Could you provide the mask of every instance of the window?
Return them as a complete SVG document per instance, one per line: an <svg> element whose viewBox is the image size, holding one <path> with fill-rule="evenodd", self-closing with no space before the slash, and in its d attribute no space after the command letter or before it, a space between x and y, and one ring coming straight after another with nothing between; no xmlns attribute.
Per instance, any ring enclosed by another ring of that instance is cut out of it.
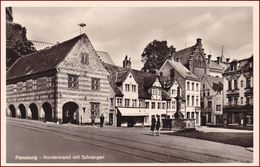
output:
<svg viewBox="0 0 260 167"><path fill-rule="evenodd" d="M100 104L98 103L91 102L91 116L98 116L99 114L99 110Z"/></svg>
<svg viewBox="0 0 260 167"><path fill-rule="evenodd" d="M158 96L161 96L161 90L160 89L156 89L158 90Z"/></svg>
<svg viewBox="0 0 260 167"><path fill-rule="evenodd" d="M155 109L155 102L152 102L152 109Z"/></svg>
<svg viewBox="0 0 260 167"><path fill-rule="evenodd" d="M191 112L191 118L194 119L195 118L194 113L195 112Z"/></svg>
<svg viewBox="0 0 260 167"><path fill-rule="evenodd" d="M196 106L199 106L199 100L197 95L196 100Z"/></svg>
<svg viewBox="0 0 260 167"><path fill-rule="evenodd" d="M49 77L47 79L47 87L50 88L53 86L53 78Z"/></svg>
<svg viewBox="0 0 260 167"><path fill-rule="evenodd" d="M129 107L130 105L130 99L125 99L125 107Z"/></svg>
<svg viewBox="0 0 260 167"><path fill-rule="evenodd" d="M205 84L203 84L203 89L205 89Z"/></svg>
<svg viewBox="0 0 260 167"><path fill-rule="evenodd" d="M236 96L234 99L234 105L237 105L238 103L238 98Z"/></svg>
<svg viewBox="0 0 260 167"><path fill-rule="evenodd" d="M201 102L201 108L204 108L204 102Z"/></svg>
<svg viewBox="0 0 260 167"><path fill-rule="evenodd" d="M250 88L251 86L251 78L250 77L246 79L246 88Z"/></svg>
<svg viewBox="0 0 260 167"><path fill-rule="evenodd" d="M27 80L26 83L26 89L27 91L31 91L33 88L33 84L32 80Z"/></svg>
<svg viewBox="0 0 260 167"><path fill-rule="evenodd" d="M194 101L195 103L194 99L194 96L192 96L192 106L194 106Z"/></svg>
<svg viewBox="0 0 260 167"><path fill-rule="evenodd" d="M234 80L234 89L238 89L238 81L236 80Z"/></svg>
<svg viewBox="0 0 260 167"><path fill-rule="evenodd" d="M17 84L14 84L13 88L14 92L17 92Z"/></svg>
<svg viewBox="0 0 260 167"><path fill-rule="evenodd" d="M190 82L187 82L187 90L190 90Z"/></svg>
<svg viewBox="0 0 260 167"><path fill-rule="evenodd" d="M145 108L149 108L149 104L151 104L149 102L145 102Z"/></svg>
<svg viewBox="0 0 260 167"><path fill-rule="evenodd" d="M246 104L249 105L250 103L250 97L246 97Z"/></svg>
<svg viewBox="0 0 260 167"><path fill-rule="evenodd" d="M210 91L208 91L207 94L207 96L210 96Z"/></svg>
<svg viewBox="0 0 260 167"><path fill-rule="evenodd" d="M165 103L162 103L162 109L165 109Z"/></svg>
<svg viewBox="0 0 260 167"><path fill-rule="evenodd" d="M199 85L200 84L196 83L196 91L199 91Z"/></svg>
<svg viewBox="0 0 260 167"><path fill-rule="evenodd" d="M161 103L159 101L157 104L157 108L160 109L161 109Z"/></svg>
<svg viewBox="0 0 260 167"><path fill-rule="evenodd" d="M132 92L136 92L136 85L132 85Z"/></svg>
<svg viewBox="0 0 260 167"><path fill-rule="evenodd" d="M221 111L221 105L216 105L216 111Z"/></svg>
<svg viewBox="0 0 260 167"><path fill-rule="evenodd" d="M68 74L68 87L71 88L78 88L79 86L78 76L76 75L74 75Z"/></svg>
<svg viewBox="0 0 260 167"><path fill-rule="evenodd" d="M81 53L81 63L83 64L87 64L88 66L89 62L89 55L86 53Z"/></svg>
<svg viewBox="0 0 260 167"><path fill-rule="evenodd" d="M192 81L192 89L194 92L194 83Z"/></svg>
<svg viewBox="0 0 260 167"><path fill-rule="evenodd" d="M155 95L156 93L156 89L152 88L152 95Z"/></svg>
<svg viewBox="0 0 260 167"><path fill-rule="evenodd" d="M187 119L190 119L190 112L187 112Z"/></svg>
<svg viewBox="0 0 260 167"><path fill-rule="evenodd" d="M33 90L37 90L37 80L33 80Z"/></svg>
<svg viewBox="0 0 260 167"><path fill-rule="evenodd" d="M20 92L22 91L23 86L22 82L18 82L17 85L17 91Z"/></svg>
<svg viewBox="0 0 260 167"><path fill-rule="evenodd" d="M137 99L132 99L132 107L136 107L137 105Z"/></svg>
<svg viewBox="0 0 260 167"><path fill-rule="evenodd" d="M174 94L175 90L176 89L172 89L172 94Z"/></svg>
<svg viewBox="0 0 260 167"><path fill-rule="evenodd" d="M117 98L117 106L122 106L122 98Z"/></svg>
<svg viewBox="0 0 260 167"><path fill-rule="evenodd" d="M110 105L113 106L114 105L113 102L114 104L113 98L110 98Z"/></svg>
<svg viewBox="0 0 260 167"><path fill-rule="evenodd" d="M187 95L187 106L190 106L190 95Z"/></svg>
<svg viewBox="0 0 260 167"><path fill-rule="evenodd" d="M100 79L96 78L92 78L91 85L92 90L100 90Z"/></svg>
<svg viewBox="0 0 260 167"><path fill-rule="evenodd" d="M241 102L241 105L243 105L243 97L240 98Z"/></svg>
<svg viewBox="0 0 260 167"><path fill-rule="evenodd" d="M208 108L212 108L212 101L208 101Z"/></svg>
<svg viewBox="0 0 260 167"><path fill-rule="evenodd" d="M139 107L143 107L143 101L141 100L139 100Z"/></svg>
<svg viewBox="0 0 260 167"><path fill-rule="evenodd" d="M125 84L125 91L129 92L130 90L130 85L129 84Z"/></svg>
<svg viewBox="0 0 260 167"><path fill-rule="evenodd" d="M230 81L228 81L228 90L232 90L232 80Z"/></svg>
<svg viewBox="0 0 260 167"><path fill-rule="evenodd" d="M167 101L167 109L170 109L171 107L171 106L170 103L171 105L170 101Z"/></svg>
<svg viewBox="0 0 260 167"><path fill-rule="evenodd" d="M241 89L243 86L243 80L241 80Z"/></svg>
<svg viewBox="0 0 260 167"><path fill-rule="evenodd" d="M205 92L203 90L203 97L205 97Z"/></svg>
<svg viewBox="0 0 260 167"><path fill-rule="evenodd" d="M231 106L232 104L232 97L229 97L228 100L228 105Z"/></svg>

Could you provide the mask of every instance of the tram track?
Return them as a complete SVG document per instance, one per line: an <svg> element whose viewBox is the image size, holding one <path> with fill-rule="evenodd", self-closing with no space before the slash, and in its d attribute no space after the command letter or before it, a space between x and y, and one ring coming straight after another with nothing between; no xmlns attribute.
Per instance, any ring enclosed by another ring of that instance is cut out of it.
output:
<svg viewBox="0 0 260 167"><path fill-rule="evenodd" d="M175 162L189 162L198 163L205 162L205 157L207 161L210 159L222 162L235 162L239 160L227 157L217 156L194 151L189 151L175 147L169 147L163 146L159 144L147 142L139 141L133 139L129 139L107 135L96 134L89 132L83 136L75 133L80 133L84 132L80 129L76 131L71 129L71 127L67 127L59 126L59 130L53 129L53 126L46 125L43 129L43 127L37 124L33 124L26 122L21 122L25 124L23 125L19 122L12 120L8 120L7 123L8 125L17 126L24 128L30 129L36 131L40 131L50 133L59 136L69 138L73 140L87 144L93 145L107 149L117 151L128 154L144 158L157 162L170 163L174 158ZM189 154L185 157L179 156L183 154ZM248 162L246 161L239 161L242 162ZM146 148L150 148L149 150Z"/></svg>

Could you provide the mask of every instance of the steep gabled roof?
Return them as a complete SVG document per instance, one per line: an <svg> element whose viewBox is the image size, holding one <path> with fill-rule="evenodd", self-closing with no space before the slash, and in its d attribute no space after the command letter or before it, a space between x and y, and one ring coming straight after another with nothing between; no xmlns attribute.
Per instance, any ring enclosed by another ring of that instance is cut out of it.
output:
<svg viewBox="0 0 260 167"><path fill-rule="evenodd" d="M205 75L203 76L212 88L213 88L213 85L216 84L222 83L223 85L223 78L211 76L209 75Z"/></svg>
<svg viewBox="0 0 260 167"><path fill-rule="evenodd" d="M63 60L64 60L75 44L82 38L87 38L87 34L83 34L78 36L64 42L55 45L49 48L41 50L31 54L22 57L17 60L10 68L7 72L7 80L38 73L46 71L53 69L55 69L58 64Z"/></svg>
<svg viewBox="0 0 260 167"><path fill-rule="evenodd" d="M185 78L188 79L195 80L199 80L199 78L189 71L182 63L172 60L166 60L165 64L166 63L168 62L174 69L176 71Z"/></svg>
<svg viewBox="0 0 260 167"><path fill-rule="evenodd" d="M188 63L188 60L190 56L194 50L196 46L197 45L193 45L193 46L177 51L174 55L174 59L177 60L175 59L180 59L181 63L185 65Z"/></svg>
<svg viewBox="0 0 260 167"><path fill-rule="evenodd" d="M108 53L109 52L100 51L96 51L98 55L102 61L102 62L110 64L115 65L115 64Z"/></svg>
<svg viewBox="0 0 260 167"><path fill-rule="evenodd" d="M240 60L234 60L231 62L229 63L231 64L238 63L239 65L237 70L235 71L240 71L245 70L250 68L249 63L252 62L253 62L253 54L251 57ZM230 72L230 70L231 66L229 64L229 66L225 71L225 72L223 73Z"/></svg>

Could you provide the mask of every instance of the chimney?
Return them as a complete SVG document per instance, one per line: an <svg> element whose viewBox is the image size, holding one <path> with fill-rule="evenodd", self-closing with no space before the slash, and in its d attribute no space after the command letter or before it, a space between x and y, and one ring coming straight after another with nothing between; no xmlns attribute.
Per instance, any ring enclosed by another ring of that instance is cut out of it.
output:
<svg viewBox="0 0 260 167"><path fill-rule="evenodd" d="M221 57L217 57L217 62L219 65Z"/></svg>
<svg viewBox="0 0 260 167"><path fill-rule="evenodd" d="M226 63L229 63L230 59L231 58L226 58Z"/></svg>
<svg viewBox="0 0 260 167"><path fill-rule="evenodd" d="M176 58L176 62L179 62L180 60L180 58Z"/></svg>
<svg viewBox="0 0 260 167"><path fill-rule="evenodd" d="M197 38L197 43L195 44L200 45L201 45L201 40L202 42L201 38Z"/></svg>
<svg viewBox="0 0 260 167"><path fill-rule="evenodd" d="M211 60L211 55L208 55L208 64L210 64Z"/></svg>
<svg viewBox="0 0 260 167"><path fill-rule="evenodd" d="M160 72L160 76L163 76L163 74L164 73Z"/></svg>
<svg viewBox="0 0 260 167"><path fill-rule="evenodd" d="M127 60L126 68L131 69L131 58L128 59L130 60Z"/></svg>

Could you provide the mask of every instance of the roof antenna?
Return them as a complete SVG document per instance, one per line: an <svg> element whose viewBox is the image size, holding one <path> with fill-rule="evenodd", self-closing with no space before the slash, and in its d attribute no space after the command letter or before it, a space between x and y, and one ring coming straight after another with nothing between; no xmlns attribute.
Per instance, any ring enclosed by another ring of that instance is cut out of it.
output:
<svg viewBox="0 0 260 167"><path fill-rule="evenodd" d="M80 23L79 25L78 23L80 30L80 36L81 34L81 28L86 26L86 24L84 23Z"/></svg>

